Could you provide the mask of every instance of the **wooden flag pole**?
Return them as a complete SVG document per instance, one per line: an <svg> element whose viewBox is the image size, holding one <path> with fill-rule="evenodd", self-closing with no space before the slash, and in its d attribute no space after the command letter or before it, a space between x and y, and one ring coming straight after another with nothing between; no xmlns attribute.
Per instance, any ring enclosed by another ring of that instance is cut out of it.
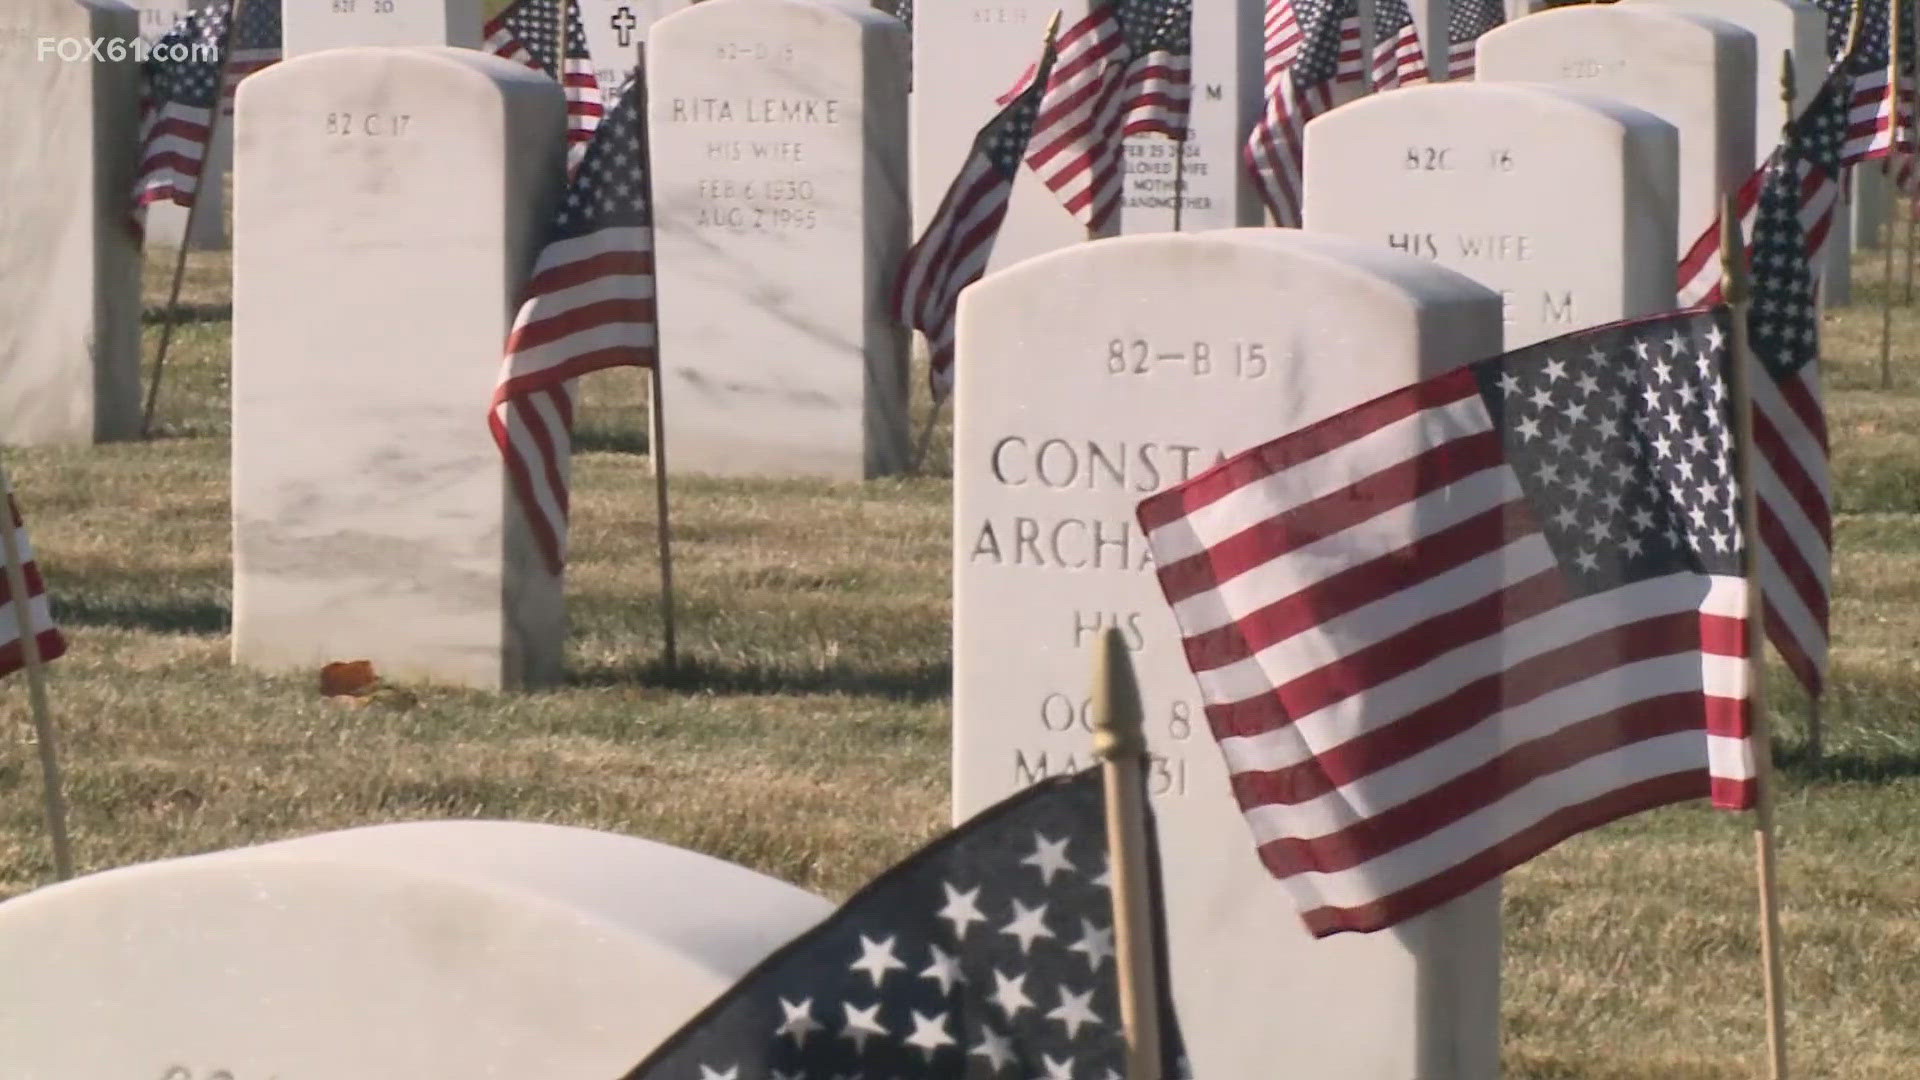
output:
<svg viewBox="0 0 1920 1080"><path fill-rule="evenodd" d="M7 496L5 528L0 528L0 555L4 555L4 571L29 688L29 697L42 771L44 810L53 850L57 879L71 879L73 870L62 778L57 751L56 730L50 714L45 684L44 661L32 623L31 603L18 541L19 526L10 481L0 472L0 492Z"/></svg>
<svg viewBox="0 0 1920 1080"><path fill-rule="evenodd" d="M173 270L155 363L143 410L140 433L142 440L150 437L165 366L179 317L178 308L188 253L202 202L198 185L220 181L208 168L226 106L225 92L231 69L232 39L246 0L234 0L223 38L223 48L213 105L209 113L205 149L202 160L202 170L193 201L189 205Z"/></svg>
<svg viewBox="0 0 1920 1080"><path fill-rule="evenodd" d="M1162 1057L1159 1027L1157 953L1148 862L1145 779L1148 761L1139 691L1124 636L1111 626L1103 634L1096 653L1092 711L1095 754L1102 760L1121 1019L1128 1047L1125 1074L1128 1080L1161 1080Z"/></svg>
<svg viewBox="0 0 1920 1080"><path fill-rule="evenodd" d="M1731 338L1728 364L1740 482L1742 518L1742 567L1746 585L1747 690L1755 773L1754 836L1759 897L1770 1076L1774 1080L1787 1080L1786 1015L1773 819L1773 774L1770 736L1763 691L1763 602L1758 575L1758 505L1753 482L1755 458L1750 380L1755 362L1749 348L1747 320L1752 293L1744 256L1745 249L1734 199L1730 196L1723 198L1721 249L1725 299L1731 310Z"/></svg>
<svg viewBox="0 0 1920 1080"><path fill-rule="evenodd" d="M1901 139L1902 102L1899 76L1902 62L1901 37L1906 32L1902 24L1899 0L1890 0L1889 31L1889 81L1888 92L1892 100L1889 136L1890 142L1886 156L1881 159L1882 170L1887 180L1885 232L1881 238L1883 245L1883 281L1884 285L1881 351L1881 390L1892 389L1891 356L1891 326L1894 277L1893 249L1894 245L1894 221L1897 210L1896 175L1892 167Z"/></svg>
<svg viewBox="0 0 1920 1080"><path fill-rule="evenodd" d="M656 525L660 572L664 658L669 672L677 668L677 651L668 487L668 473L664 415L664 360L659 348L659 310L655 304L655 356L650 368L649 441L655 485ZM646 46L643 41L638 47L638 59L633 74L639 99L636 107L640 119L637 151L643 180L648 187L646 198L650 216L656 211L649 141L648 102L646 92Z"/></svg>
<svg viewBox="0 0 1920 1080"><path fill-rule="evenodd" d="M939 399L934 401L916 443L910 467L910 472L917 475L921 472L930 447L931 440L944 404L944 399Z"/></svg>

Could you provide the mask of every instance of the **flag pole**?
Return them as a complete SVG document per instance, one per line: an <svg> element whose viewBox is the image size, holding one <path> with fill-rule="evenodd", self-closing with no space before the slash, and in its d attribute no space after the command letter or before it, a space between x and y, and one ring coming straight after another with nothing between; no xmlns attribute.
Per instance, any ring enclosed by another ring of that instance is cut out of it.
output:
<svg viewBox="0 0 1920 1080"><path fill-rule="evenodd" d="M209 168L222 117L226 110L226 88L231 69L232 40L245 0L234 0L226 29L222 36L223 55L207 125L206 149L202 161L202 174L196 187L193 201L189 204L172 274L167 304L151 380L144 405L140 433L142 440L150 437L165 366L179 316L178 308L188 253L202 202L199 187L209 181L218 182L218 175L209 176Z"/></svg>
<svg viewBox="0 0 1920 1080"><path fill-rule="evenodd" d="M1102 760L1121 1019L1127 1042L1127 1080L1161 1080L1162 1059L1159 1028L1157 955L1148 864L1145 778L1148 759L1139 690L1125 640L1117 628L1109 627L1101 637L1096 655L1093 705L1094 752Z"/></svg>
<svg viewBox="0 0 1920 1080"><path fill-rule="evenodd" d="M41 765L44 810L52 845L57 878L64 881L72 877L73 870L62 778L57 751L56 729L50 714L45 684L44 661L32 622L31 602L18 541L20 521L10 481L0 472L0 491L7 495L6 527L0 530L0 552L4 557L4 572L29 689L29 697Z"/></svg>
<svg viewBox="0 0 1920 1080"><path fill-rule="evenodd" d="M664 660L669 672L677 668L677 648L675 624L675 603L670 532L668 473L664 415L664 359L658 347L660 336L656 284L655 327L655 355L649 370L649 443L654 477L657 543L659 555ZM646 197L650 214L657 212L649 140L648 103L646 91L646 46L644 42L638 45L637 63L633 73L640 99L637 105L640 118L637 152L643 181L648 187Z"/></svg>
<svg viewBox="0 0 1920 1080"><path fill-rule="evenodd" d="M917 475L922 471L938 419L944 406L944 399L936 399L933 403L916 443L910 469L911 473Z"/></svg>
<svg viewBox="0 0 1920 1080"><path fill-rule="evenodd" d="M1758 504L1753 483L1755 455L1750 380L1755 362L1749 349L1747 319L1752 293L1735 199L1723 196L1721 250L1725 299L1732 312L1729 375L1740 480L1742 523L1742 569L1746 584L1747 693L1755 774L1754 832L1767 1022L1770 1080L1787 1080L1785 988L1781 952L1773 805L1773 774L1770 735L1763 692L1763 597L1758 581Z"/></svg>
<svg viewBox="0 0 1920 1080"><path fill-rule="evenodd" d="M1892 389L1891 356L1891 327L1894 275L1893 249L1894 243L1894 221L1897 210L1896 173L1893 167L1901 139L1902 108L1900 74L1902 58L1901 37L1905 32L1900 16L1901 0L1890 0L1889 45L1889 93L1891 101L1888 149L1881 161L1882 171L1887 180L1885 232L1883 236L1883 280L1884 286L1881 349L1881 390Z"/></svg>

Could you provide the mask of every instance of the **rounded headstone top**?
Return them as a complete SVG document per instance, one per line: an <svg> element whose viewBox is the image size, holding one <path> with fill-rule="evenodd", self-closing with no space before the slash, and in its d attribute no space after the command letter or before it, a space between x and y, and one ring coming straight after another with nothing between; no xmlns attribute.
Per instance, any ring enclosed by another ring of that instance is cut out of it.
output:
<svg viewBox="0 0 1920 1080"><path fill-rule="evenodd" d="M1692 37L1705 30L1717 39L1746 39L1746 52L1752 52L1751 35L1744 27L1709 15L1651 4L1575 4L1542 11L1493 29L1483 36L1482 44L1508 37L1547 33L1579 36L1592 32L1618 33L1624 31L1639 37L1646 35L1648 39ZM1729 47L1740 48L1736 42Z"/></svg>
<svg viewBox="0 0 1920 1080"><path fill-rule="evenodd" d="M553 80L544 73L515 62L477 50L446 46L383 46L371 45L327 49L295 56L261 70L242 81L236 93L243 99L251 88L314 77L350 79L359 71L407 72L410 78L432 77L437 74L449 80L512 86L517 89L534 87L555 88Z"/></svg>
<svg viewBox="0 0 1920 1080"><path fill-rule="evenodd" d="M756 20L775 12L790 18L811 18L820 21L836 20L860 25L862 29L881 28L906 33L905 25L894 17L858 0L700 0L659 20L654 26L653 35L664 34L669 42L672 36L686 27L697 27L709 21L723 23L735 19Z"/></svg>
<svg viewBox="0 0 1920 1080"><path fill-rule="evenodd" d="M1479 82L1457 81L1405 87L1389 95L1368 95L1316 118L1306 129L1310 145L1317 132L1338 131L1349 124L1366 124L1379 112L1400 118L1429 109L1477 118L1497 109L1501 117L1533 116L1571 127L1664 131L1666 138L1677 139L1677 130L1662 117L1607 94L1558 83L1530 82Z"/></svg>

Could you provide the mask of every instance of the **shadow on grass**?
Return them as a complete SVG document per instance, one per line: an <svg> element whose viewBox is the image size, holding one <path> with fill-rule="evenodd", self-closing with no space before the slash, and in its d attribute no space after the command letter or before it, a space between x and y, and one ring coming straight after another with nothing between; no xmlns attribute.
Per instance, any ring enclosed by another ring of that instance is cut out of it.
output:
<svg viewBox="0 0 1920 1080"><path fill-rule="evenodd" d="M645 431L637 430L583 427L573 434L573 450L579 453L617 453L644 455L649 452L649 441Z"/></svg>
<svg viewBox="0 0 1920 1080"><path fill-rule="evenodd" d="M55 623L77 627L94 626L162 633L198 635L225 635L231 630L232 618L229 605L211 600L150 600L127 598L102 600L70 595L59 598L54 613Z"/></svg>
<svg viewBox="0 0 1920 1080"><path fill-rule="evenodd" d="M233 314L232 303L214 304L183 303L177 308L176 325L231 322ZM144 308L142 315L142 324L159 325L166 321L167 309L163 303Z"/></svg>
<svg viewBox="0 0 1920 1080"><path fill-rule="evenodd" d="M951 688L951 665L949 661L876 668L835 667L808 670L749 661L718 661L682 655L677 666L670 670L658 656L626 663L593 665L570 672L567 682L577 687L638 686L687 692L753 695L846 695L879 697L913 703L923 703L945 699Z"/></svg>
<svg viewBox="0 0 1920 1080"><path fill-rule="evenodd" d="M1920 754L1901 752L1878 754L1863 754L1851 751L1825 753L1817 761L1811 757L1804 742L1776 747L1775 758L1779 770L1798 781L1812 783L1850 783L1885 784L1920 777Z"/></svg>

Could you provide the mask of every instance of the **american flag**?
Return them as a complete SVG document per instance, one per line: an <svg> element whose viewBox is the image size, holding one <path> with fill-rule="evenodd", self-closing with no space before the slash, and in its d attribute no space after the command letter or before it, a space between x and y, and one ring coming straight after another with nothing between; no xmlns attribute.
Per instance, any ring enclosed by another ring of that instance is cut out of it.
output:
<svg viewBox="0 0 1920 1080"><path fill-rule="evenodd" d="M147 206L167 200L188 207L194 203L211 139L214 103L219 96L230 112L233 92L242 78L281 59L280 5L272 0L243 2L238 21L229 32L234 0L224 0L184 15L156 44L154 56L143 65L144 86L140 126L140 161L132 197L131 222L136 235L143 235Z"/></svg>
<svg viewBox="0 0 1920 1080"><path fill-rule="evenodd" d="M944 1080L997 1077L1080 1080L1119 1076L1125 1070L1125 1042L1120 1023L1101 783L1097 769L1041 782L986 811L885 872L821 924L776 952L628 1073L626 1080L833 1080L838 1077ZM1160 1007L1167 1078L1186 1074L1171 1006L1163 996Z"/></svg>
<svg viewBox="0 0 1920 1080"><path fill-rule="evenodd" d="M1849 76L1837 65L1831 68L1819 91L1783 133L1781 145L1735 192L1735 207L1741 218L1743 236L1751 237L1764 186L1781 160L1791 160L1802 178L1799 192L1802 233L1810 258L1819 265L1842 193L1840 163L1848 122ZM1717 215L1679 260L1678 293L1682 305L1719 302L1722 282L1720 255L1720 222Z"/></svg>
<svg viewBox="0 0 1920 1080"><path fill-rule="evenodd" d="M558 574L564 564L574 393L572 380L591 372L622 365L649 367L655 362L656 333L652 219L642 142L645 137L644 80L635 78L598 129L561 204L546 247L539 255L508 341L500 378L488 413L489 426L505 460L506 469L550 571Z"/></svg>
<svg viewBox="0 0 1920 1080"><path fill-rule="evenodd" d="M921 238L907 253L895 284L893 303L898 319L925 334L931 355L930 376L934 399L943 401L952 388L955 317L959 294L983 275L1006 213L1012 187L1026 149L1055 60L1054 44L1049 40L1038 63L1027 73L1025 86L975 137L972 150Z"/></svg>
<svg viewBox="0 0 1920 1080"><path fill-rule="evenodd" d="M1372 89L1379 91L1427 82L1430 74L1413 19L1405 0L1375 0L1374 19L1374 51L1372 65Z"/></svg>
<svg viewBox="0 0 1920 1080"><path fill-rule="evenodd" d="M1094 233L1110 230L1120 206L1122 189L1121 144L1126 135L1156 132L1183 139L1190 98L1191 0L1093 0L1087 15L1062 32L1058 40L1058 59L1046 88L1027 156L1028 163L1076 219Z"/></svg>
<svg viewBox="0 0 1920 1080"><path fill-rule="evenodd" d="M906 24L910 32L913 26L914 8L914 0L879 0L877 7L881 10L893 16Z"/></svg>
<svg viewBox="0 0 1920 1080"><path fill-rule="evenodd" d="M588 45L576 0L566 0L565 9L567 23L565 54L557 71L555 61L555 32L561 8L559 0L516 0L484 25L485 47L489 52L545 73L562 83L567 104L570 166L577 167L589 141L604 119L604 100Z"/></svg>
<svg viewBox="0 0 1920 1080"><path fill-rule="evenodd" d="M1335 106L1340 85L1359 81L1363 69L1359 62L1361 33L1356 0L1269 0L1265 23L1266 57L1265 88L1267 104L1246 145L1245 158L1257 191L1280 226L1300 227L1301 209L1304 130L1309 121Z"/></svg>
<svg viewBox="0 0 1920 1080"><path fill-rule="evenodd" d="M1245 453L1140 505L1139 515L1238 798L1266 867L1289 889L1314 935L1381 929L1458 896L1573 834L1639 810L1708 794L1730 809L1752 805L1755 772L1747 736L1746 590L1725 368L1730 337L1727 308L1685 310L1580 332L1459 369L1382 397Z"/></svg>
<svg viewBox="0 0 1920 1080"><path fill-rule="evenodd" d="M1475 73L1476 67L1477 40L1485 33L1502 25L1504 21L1504 9L1500 0L1451 0L1448 19L1449 50L1448 61L1448 79L1453 80L1471 79Z"/></svg>
<svg viewBox="0 0 1920 1080"><path fill-rule="evenodd" d="M1821 106L1819 97L1784 140L1768 169L1752 230L1751 257L1754 290L1748 324L1756 368L1751 378L1759 536L1758 567L1768 636L1784 662L1811 695L1821 693L1827 666L1832 548L1830 457L1818 372L1819 322L1816 291L1826 238L1839 197L1840 121L1807 123ZM1830 77L1819 96L1835 103L1824 112L1838 116L1845 93L1843 80Z"/></svg>
<svg viewBox="0 0 1920 1080"><path fill-rule="evenodd" d="M45 587L18 505L9 480L5 485L7 502L28 597L28 617L42 662L50 661L66 653L66 641L52 619ZM24 668L26 661L10 584L4 575L0 575L0 678Z"/></svg>
<svg viewBox="0 0 1920 1080"><path fill-rule="evenodd" d="M1886 156L1895 148L1894 102L1889 80L1892 0L1859 0L1864 6L1859 38L1845 64L1854 79L1846 140L1843 150L1843 166ZM1899 110L1910 125L1913 90L1914 12L1910 0L1906 0L1901 10L1901 96L1906 104Z"/></svg>

